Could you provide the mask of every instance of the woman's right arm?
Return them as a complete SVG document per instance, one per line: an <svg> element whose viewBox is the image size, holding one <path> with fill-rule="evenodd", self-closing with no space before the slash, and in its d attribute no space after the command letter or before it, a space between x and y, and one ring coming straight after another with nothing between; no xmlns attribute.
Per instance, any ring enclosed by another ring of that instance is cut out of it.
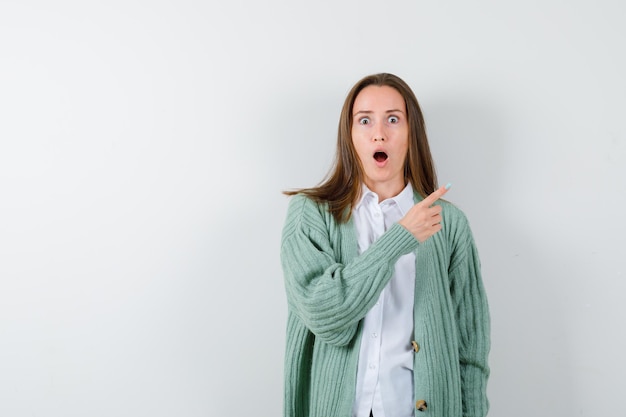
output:
<svg viewBox="0 0 626 417"><path fill-rule="evenodd" d="M355 335L359 322L376 301L392 275L395 263L399 257L415 249L419 244L415 237L405 228L398 224L394 225L369 247L365 252L344 264L335 259L335 255L324 219L317 204L306 197L299 195L291 199L282 238L281 257L289 306L311 332L327 343L339 346L347 345ZM354 249L356 254L356 239Z"/></svg>

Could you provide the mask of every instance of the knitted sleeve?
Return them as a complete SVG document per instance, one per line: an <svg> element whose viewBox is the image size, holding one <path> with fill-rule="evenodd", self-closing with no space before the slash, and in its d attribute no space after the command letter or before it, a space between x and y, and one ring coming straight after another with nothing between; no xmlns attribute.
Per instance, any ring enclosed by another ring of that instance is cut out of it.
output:
<svg viewBox="0 0 626 417"><path fill-rule="evenodd" d="M489 375L488 356L490 345L490 320L487 300L482 280L480 262L472 234L465 216L461 212L454 235L450 271L451 294L455 307L456 322L458 327L459 355L462 387L463 417L483 417L488 413L489 404L486 393L487 380Z"/></svg>
<svg viewBox="0 0 626 417"><path fill-rule="evenodd" d="M348 345L357 331L358 323L372 306L391 277L395 263L399 257L415 249L419 243L406 229L397 224L393 226L375 242L362 254L343 264L337 258L338 242L331 241L325 218L318 204L303 196L294 196L290 202L282 237L281 258L289 307L300 319L310 331L323 341L338 346Z"/></svg>

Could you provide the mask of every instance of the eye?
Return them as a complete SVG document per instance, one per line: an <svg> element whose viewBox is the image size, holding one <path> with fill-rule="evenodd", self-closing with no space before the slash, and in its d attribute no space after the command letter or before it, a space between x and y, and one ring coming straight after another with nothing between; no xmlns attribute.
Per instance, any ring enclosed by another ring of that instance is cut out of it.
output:
<svg viewBox="0 0 626 417"><path fill-rule="evenodd" d="M359 119L359 124L364 125L370 124L370 119L367 117L363 117Z"/></svg>
<svg viewBox="0 0 626 417"><path fill-rule="evenodd" d="M399 122L399 118L396 116L389 116L388 121L389 123L394 124L398 123Z"/></svg>

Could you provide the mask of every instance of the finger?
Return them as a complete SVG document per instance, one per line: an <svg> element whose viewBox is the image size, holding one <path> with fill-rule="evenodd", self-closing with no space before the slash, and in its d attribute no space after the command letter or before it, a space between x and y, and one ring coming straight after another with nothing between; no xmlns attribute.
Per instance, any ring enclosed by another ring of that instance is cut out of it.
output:
<svg viewBox="0 0 626 417"><path fill-rule="evenodd" d="M441 213L442 211L442 207L439 205L433 205L435 206L428 207L428 214L432 216L435 216Z"/></svg>
<svg viewBox="0 0 626 417"><path fill-rule="evenodd" d="M432 216L431 220L431 224L433 225L437 225L441 223L442 219L442 217L440 214L436 214L438 215Z"/></svg>
<svg viewBox="0 0 626 417"><path fill-rule="evenodd" d="M440 198L447 193L452 184L449 183L445 186L443 186L436 190L424 199L421 203L422 204L427 206L431 206L433 204Z"/></svg>

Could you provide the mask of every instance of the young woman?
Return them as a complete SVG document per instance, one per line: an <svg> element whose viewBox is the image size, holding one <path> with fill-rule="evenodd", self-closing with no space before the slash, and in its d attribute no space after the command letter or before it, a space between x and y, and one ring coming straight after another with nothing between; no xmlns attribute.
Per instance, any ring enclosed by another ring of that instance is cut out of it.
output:
<svg viewBox="0 0 626 417"><path fill-rule="evenodd" d="M489 313L481 276L479 259L467 220L458 208L440 199L450 186L438 188L421 110L413 92L403 80L391 74L377 74L363 78L352 88L345 101L340 117L335 167L320 186L286 193L292 195L282 237L281 254L288 304L284 415L288 417L404 417L419 415L438 417L484 417L487 412L486 386L488 377Z"/></svg>

